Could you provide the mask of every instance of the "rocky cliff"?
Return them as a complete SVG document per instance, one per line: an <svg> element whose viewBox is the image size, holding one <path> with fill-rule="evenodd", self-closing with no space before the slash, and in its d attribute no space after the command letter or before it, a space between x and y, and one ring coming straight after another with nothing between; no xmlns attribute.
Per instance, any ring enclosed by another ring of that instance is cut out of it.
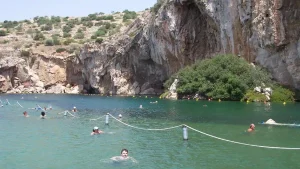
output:
<svg viewBox="0 0 300 169"><path fill-rule="evenodd" d="M29 79L37 79L35 85L40 87L44 86L48 89L58 83L69 84L73 83L80 84L88 92L126 95L131 94L160 94L163 89L162 85L165 80L180 69L199 60L212 57L216 54L223 53L232 53L245 58L248 61L262 66L269 70L277 81L293 88L300 89L300 35L300 1L289 0L171 0L163 1L157 13L146 12L132 23L129 27L120 34L106 40L101 45L88 43L82 49L78 56L60 58L56 57L37 56L30 59L20 59L13 64L7 63L1 59L1 64L6 65L0 68L2 77L0 83L8 83L7 87L2 87L5 91L12 85L15 89L16 80L25 81ZM36 72L36 76L30 75L30 71L26 69L27 65ZM21 63L28 62L21 70L17 65Z"/></svg>

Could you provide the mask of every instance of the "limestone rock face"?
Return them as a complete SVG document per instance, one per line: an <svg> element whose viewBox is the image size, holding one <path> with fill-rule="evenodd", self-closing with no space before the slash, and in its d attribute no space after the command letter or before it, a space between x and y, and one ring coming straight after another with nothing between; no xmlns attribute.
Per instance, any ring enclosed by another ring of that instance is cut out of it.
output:
<svg viewBox="0 0 300 169"><path fill-rule="evenodd" d="M83 80L81 71L81 67L76 65L76 60L75 56L61 56L53 55L49 56L36 53L32 53L27 57L21 56L21 51L10 48L0 46L0 93L64 93L64 89L63 85L69 83L83 86ZM77 89L79 90L73 91L73 93L81 93L82 88ZM56 86L62 84L62 86Z"/></svg>
<svg viewBox="0 0 300 169"><path fill-rule="evenodd" d="M234 54L243 57L250 63L260 65L270 71L275 79L282 84L293 88L300 89L300 7L300 1L291 0L171 0L165 0L156 14L146 11L124 30L121 33L107 39L101 44L89 43L84 45L78 56L71 56L45 55L38 53L33 53L28 57L21 56L19 51L9 48L0 48L0 93L15 89L33 92L40 86L45 91L74 93L72 88L52 90L57 84L63 85L78 86L77 92L83 92L126 95L141 94L159 94L163 92L163 82L180 69L199 60L210 58L217 54Z"/></svg>
<svg viewBox="0 0 300 169"><path fill-rule="evenodd" d="M180 69L199 60L211 57L216 54L224 54L231 53L243 57L251 63L258 64L268 69L276 80L285 85L300 89L300 48L299 33L300 26L298 21L300 17L300 2L290 0L230 0L226 1L212 0L169 0L164 2L156 15L145 13L143 17L139 18L126 30L124 35L108 40L103 45L88 44L83 48L80 59L85 66L84 74L90 86L98 92L103 93L126 94L154 94L161 93L162 85L165 80ZM131 90L136 88L141 90Z"/></svg>

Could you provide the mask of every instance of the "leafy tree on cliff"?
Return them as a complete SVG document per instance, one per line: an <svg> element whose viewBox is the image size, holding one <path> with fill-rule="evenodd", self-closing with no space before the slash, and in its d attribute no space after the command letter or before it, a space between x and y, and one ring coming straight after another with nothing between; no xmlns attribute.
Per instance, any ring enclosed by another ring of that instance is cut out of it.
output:
<svg viewBox="0 0 300 169"><path fill-rule="evenodd" d="M169 87L176 77L179 79L177 90L178 94L191 94L198 93L207 97L216 99L235 100L241 100L248 90L253 90L254 87L259 86L263 83L267 86L275 86L271 79L271 77L267 72L262 69L258 67L254 67L247 63L243 58L239 58L232 55L220 55L210 59L206 59L199 62L193 65L187 67L181 70L171 78L165 83L165 87Z"/></svg>

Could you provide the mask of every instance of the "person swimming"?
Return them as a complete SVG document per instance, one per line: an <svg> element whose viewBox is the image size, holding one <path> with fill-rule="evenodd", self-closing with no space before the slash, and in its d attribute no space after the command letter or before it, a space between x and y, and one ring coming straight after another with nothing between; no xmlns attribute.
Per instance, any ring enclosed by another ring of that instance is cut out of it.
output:
<svg viewBox="0 0 300 169"><path fill-rule="evenodd" d="M110 159L117 162L126 161L124 160L128 161L126 160L131 160L131 161L136 163L137 162L134 158L130 157L129 157L128 153L129 155L129 151L128 150L124 148L124 149L121 150L121 154L122 155L113 157Z"/></svg>
<svg viewBox="0 0 300 169"><path fill-rule="evenodd" d="M28 113L26 112L28 111L24 111L23 113L24 117L29 117Z"/></svg>
<svg viewBox="0 0 300 169"><path fill-rule="evenodd" d="M44 111L42 111L41 114L40 118L43 119L47 118L45 117L46 115Z"/></svg>
<svg viewBox="0 0 300 169"><path fill-rule="evenodd" d="M103 131L99 130L99 129L96 125L93 129L93 133L92 131L91 135L95 135L105 133Z"/></svg>
<svg viewBox="0 0 300 169"><path fill-rule="evenodd" d="M276 123L273 119L269 119L265 122L263 123L267 124L276 124Z"/></svg>
<svg viewBox="0 0 300 169"><path fill-rule="evenodd" d="M74 106L72 110L72 112L77 112L77 108Z"/></svg>
<svg viewBox="0 0 300 169"><path fill-rule="evenodd" d="M255 125L254 124L250 124L250 126L247 131L249 132L253 132L255 129Z"/></svg>

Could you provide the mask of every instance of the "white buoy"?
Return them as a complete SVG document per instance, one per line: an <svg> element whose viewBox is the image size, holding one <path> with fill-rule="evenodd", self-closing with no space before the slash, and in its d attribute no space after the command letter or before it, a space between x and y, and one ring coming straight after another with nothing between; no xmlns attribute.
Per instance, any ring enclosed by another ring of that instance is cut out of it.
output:
<svg viewBox="0 0 300 169"><path fill-rule="evenodd" d="M105 124L108 125L109 123L109 113L107 113L105 121Z"/></svg>
<svg viewBox="0 0 300 169"><path fill-rule="evenodd" d="M184 124L183 129L183 138L184 140L188 140L188 131L186 126Z"/></svg>
<svg viewBox="0 0 300 169"><path fill-rule="evenodd" d="M118 117L121 118L122 118L122 115L120 113Z"/></svg>

